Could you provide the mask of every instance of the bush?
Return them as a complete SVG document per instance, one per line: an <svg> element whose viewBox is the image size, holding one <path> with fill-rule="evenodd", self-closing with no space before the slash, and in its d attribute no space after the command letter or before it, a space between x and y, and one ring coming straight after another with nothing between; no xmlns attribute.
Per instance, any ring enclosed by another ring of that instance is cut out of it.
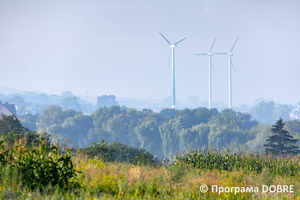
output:
<svg viewBox="0 0 300 200"><path fill-rule="evenodd" d="M54 146L50 148L43 144L40 138L39 146L35 148L26 146L26 141L22 140L19 140L19 144L16 145L13 149L9 151L4 149L4 142L0 140L0 166L2 170L7 169L13 171L17 170L18 174L22 177L21 179L22 185L26 186L32 191L38 188L41 191L48 186L52 186L53 188L58 187L64 191L72 189L72 190L76 190L79 186L76 176L79 171L76 171L71 160L71 153L67 151L66 155L59 155L58 148Z"/></svg>
<svg viewBox="0 0 300 200"><path fill-rule="evenodd" d="M97 157L102 160L105 161L113 161L128 162L132 164L147 165L153 165L157 164L157 161L152 154L141 148L141 149L136 148L127 146L119 142L114 142L108 145L106 141L102 140L97 144L93 142L89 147L85 148L78 148L77 152L82 153L88 156L88 158L92 158Z"/></svg>
<svg viewBox="0 0 300 200"><path fill-rule="evenodd" d="M110 148L108 148L107 143L105 140L101 140L99 144L96 144L94 141L89 147L85 148L78 148L77 152L80 153L82 153L88 156L88 158L93 158L96 156L103 160L104 161L112 161L112 154L114 150Z"/></svg>

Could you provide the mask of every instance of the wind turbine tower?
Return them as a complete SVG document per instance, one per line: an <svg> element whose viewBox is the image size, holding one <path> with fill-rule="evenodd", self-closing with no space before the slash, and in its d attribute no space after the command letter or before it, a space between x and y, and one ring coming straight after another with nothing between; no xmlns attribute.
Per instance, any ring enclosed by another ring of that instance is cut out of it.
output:
<svg viewBox="0 0 300 200"><path fill-rule="evenodd" d="M229 108L233 107L232 106L232 77L231 66L235 72L234 64L233 66L232 59L233 54L232 52L235 45L239 38L238 36L232 47L229 53L215 53L213 54L228 55L229 57Z"/></svg>
<svg viewBox="0 0 300 200"><path fill-rule="evenodd" d="M210 49L208 53L195 54L198 55L205 55L209 56L209 109L211 108L212 96L212 81L211 68L213 68L213 66L211 60L211 56L213 56L213 53L211 53L213 47L215 42L216 38L215 38Z"/></svg>
<svg viewBox="0 0 300 200"><path fill-rule="evenodd" d="M175 47L177 47L177 43L178 44L187 38L188 37L186 37L179 41L173 44L171 44L159 31L159 33L165 40L170 46L170 51L169 58L170 60L170 55L173 55L171 56L172 70L172 108L175 108L176 103L175 98Z"/></svg>

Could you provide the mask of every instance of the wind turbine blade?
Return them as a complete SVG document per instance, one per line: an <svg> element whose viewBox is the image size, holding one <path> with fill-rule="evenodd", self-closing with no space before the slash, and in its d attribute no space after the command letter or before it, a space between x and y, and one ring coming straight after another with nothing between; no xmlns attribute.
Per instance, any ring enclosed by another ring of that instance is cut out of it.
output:
<svg viewBox="0 0 300 200"><path fill-rule="evenodd" d="M236 71L232 62L231 60L231 66L233 67L235 74L236 72Z"/></svg>
<svg viewBox="0 0 300 200"><path fill-rule="evenodd" d="M235 42L230 51L230 53L231 53L236 43L239 38L238 36Z"/></svg>
<svg viewBox="0 0 300 200"><path fill-rule="evenodd" d="M173 44L176 45L186 39L188 37L186 37L181 40Z"/></svg>
<svg viewBox="0 0 300 200"><path fill-rule="evenodd" d="M228 55L228 53L214 53L212 54L224 55Z"/></svg>
<svg viewBox="0 0 300 200"><path fill-rule="evenodd" d="M159 31L159 33L166 41L170 46L171 44Z"/></svg>
<svg viewBox="0 0 300 200"><path fill-rule="evenodd" d="M203 53L201 54L194 54L197 55L207 55L207 53Z"/></svg>
<svg viewBox="0 0 300 200"><path fill-rule="evenodd" d="M171 56L171 49L170 47L169 55L168 64L168 68L169 68Z"/></svg>
<svg viewBox="0 0 300 200"><path fill-rule="evenodd" d="M211 52L215 42L216 38L215 38L209 52L210 54Z"/></svg>

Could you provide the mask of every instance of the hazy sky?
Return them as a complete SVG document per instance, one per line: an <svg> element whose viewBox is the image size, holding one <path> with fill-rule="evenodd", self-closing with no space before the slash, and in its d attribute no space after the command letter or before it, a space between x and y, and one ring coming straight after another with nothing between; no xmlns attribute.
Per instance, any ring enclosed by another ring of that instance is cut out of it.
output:
<svg viewBox="0 0 300 200"><path fill-rule="evenodd" d="M240 37L233 51L233 61L236 71L233 75L233 104L244 104L253 102L258 97L272 98L276 101L293 104L300 102L300 55L300 1L278 0L212 0L200 1L164 0L121 0L117 1L91 0L54 0L48 1L18 0L0 0L0 86L29 91L39 91L54 94L60 94L65 91L72 91L75 95L88 93L94 95L113 94L119 97L145 98L160 99L171 95L171 66L168 68L169 46L159 34L159 31L173 43L187 36L188 38L176 47L176 98L184 101L188 95L200 96L200 100L208 100L208 56L195 56L195 54L208 52L212 43L217 36L213 52L228 52L238 36ZM213 80L213 101L228 102L228 56L214 56L212 60L214 65Z"/></svg>

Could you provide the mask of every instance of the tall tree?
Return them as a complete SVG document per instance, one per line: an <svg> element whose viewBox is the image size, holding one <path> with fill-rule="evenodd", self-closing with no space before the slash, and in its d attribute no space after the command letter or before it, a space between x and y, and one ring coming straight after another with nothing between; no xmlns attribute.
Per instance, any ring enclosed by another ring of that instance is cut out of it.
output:
<svg viewBox="0 0 300 200"><path fill-rule="evenodd" d="M290 106L286 105L278 104L275 109L273 113L273 117L276 119L279 119L277 118L281 117L285 119L290 119L290 115L289 114L292 110L292 108Z"/></svg>
<svg viewBox="0 0 300 200"><path fill-rule="evenodd" d="M102 107L107 106L105 107L110 107L114 105L118 105L120 104L116 101L116 97L113 95L101 95L103 96L99 96L97 99L97 105L98 107Z"/></svg>
<svg viewBox="0 0 300 200"><path fill-rule="evenodd" d="M266 123L271 124L275 119L273 118L273 114L275 109L275 105L274 101L266 102L262 101L256 106L251 109L251 114L253 117L253 118L262 123Z"/></svg>
<svg viewBox="0 0 300 200"><path fill-rule="evenodd" d="M19 120L15 115L9 116L3 115L2 113L2 119L0 119L0 137L1 135L5 136L6 135L10 132L14 131L19 134L22 133L23 135L26 131L29 132L30 132L30 130L22 126L22 125Z"/></svg>
<svg viewBox="0 0 300 200"><path fill-rule="evenodd" d="M283 130L285 123L283 123L283 119L279 118L275 125L272 125L271 131L273 135L268 137L267 141L266 139L267 144L263 145L266 147L266 153L281 154L289 153L290 154L295 154L300 153L299 147L294 144L299 140L297 139L293 139L293 135L292 137L287 130Z"/></svg>

